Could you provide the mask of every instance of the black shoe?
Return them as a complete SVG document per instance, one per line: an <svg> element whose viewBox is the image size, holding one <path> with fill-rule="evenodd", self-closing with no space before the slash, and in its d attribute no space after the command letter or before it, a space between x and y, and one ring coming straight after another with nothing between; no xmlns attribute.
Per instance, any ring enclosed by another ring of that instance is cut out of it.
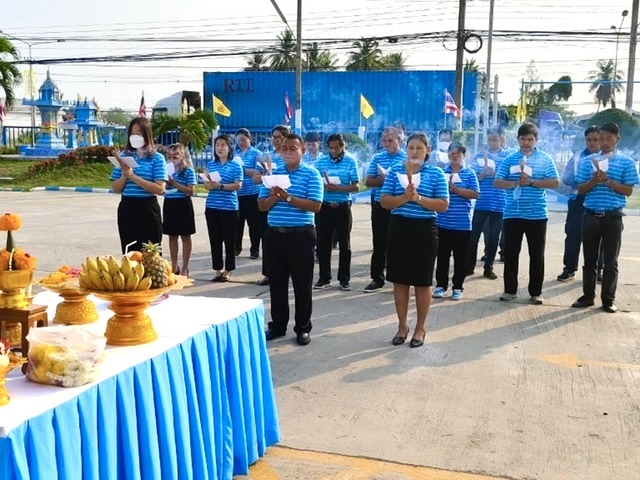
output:
<svg viewBox="0 0 640 480"><path fill-rule="evenodd" d="M278 338L283 337L286 335L286 331L285 333L280 333L275 331L270 328L265 332L266 341L269 341Z"/></svg>
<svg viewBox="0 0 640 480"><path fill-rule="evenodd" d="M269 285L269 280L266 276L257 282L257 285L261 286L265 286Z"/></svg>
<svg viewBox="0 0 640 480"><path fill-rule="evenodd" d="M603 281L603 277L602 272L598 272L597 275L597 283L602 283Z"/></svg>
<svg viewBox="0 0 640 480"><path fill-rule="evenodd" d="M483 276L487 278L493 280L495 280L499 277L494 273L493 269L485 269L483 273Z"/></svg>
<svg viewBox="0 0 640 480"><path fill-rule="evenodd" d="M557 281L564 282L570 281L575 279L575 272L570 271L566 269L565 268L561 274L557 276Z"/></svg>
<svg viewBox="0 0 640 480"><path fill-rule="evenodd" d="M603 302L603 304L602 308L605 312L610 313L616 313L618 309L616 305L612 302Z"/></svg>
<svg viewBox="0 0 640 480"><path fill-rule="evenodd" d="M347 282L341 282L340 285L340 289L343 291L351 291L351 288L349 283Z"/></svg>
<svg viewBox="0 0 640 480"><path fill-rule="evenodd" d="M424 343L424 341L426 334L427 333L423 334L422 339L418 339L414 337L411 339L409 344L410 348L416 348L421 347ZM415 336L415 331L414 334Z"/></svg>
<svg viewBox="0 0 640 480"><path fill-rule="evenodd" d="M332 247L333 250L338 249L338 243L334 243L333 242Z"/></svg>
<svg viewBox="0 0 640 480"><path fill-rule="evenodd" d="M250 252L250 257L248 258L253 259L258 259L259 257L259 253L257 252L252 252L251 254Z"/></svg>
<svg viewBox="0 0 640 480"><path fill-rule="evenodd" d="M324 289L326 286L330 285L330 281L328 280L319 280L313 285L313 289Z"/></svg>
<svg viewBox="0 0 640 480"><path fill-rule="evenodd" d="M408 335L408 331L404 336L397 335L392 339L392 343L394 346L398 346L404 343L405 342Z"/></svg>
<svg viewBox="0 0 640 480"><path fill-rule="evenodd" d="M473 276L475 272L473 271L475 270L468 270L465 275L468 276Z"/></svg>
<svg viewBox="0 0 640 480"><path fill-rule="evenodd" d="M235 256L238 257L239 257L242 251L243 250L236 250L235 252Z"/></svg>
<svg viewBox="0 0 640 480"><path fill-rule="evenodd" d="M298 332L296 342L297 340L298 345L305 346L309 344L311 340L310 337L309 333L299 333Z"/></svg>
<svg viewBox="0 0 640 480"><path fill-rule="evenodd" d="M502 263L506 262L505 261L505 259L504 255L500 254L499 257L498 261Z"/></svg>
<svg viewBox="0 0 640 480"><path fill-rule="evenodd" d="M384 283L379 282L375 281L372 281L371 283L364 288L364 292L367 293L371 293L379 290L383 288L384 287Z"/></svg>
<svg viewBox="0 0 640 480"><path fill-rule="evenodd" d="M570 306L573 308L586 308L594 305L594 300L584 295L580 297Z"/></svg>
<svg viewBox="0 0 640 480"><path fill-rule="evenodd" d="M480 262L485 262L486 260L486 255L484 255L480 258Z"/></svg>

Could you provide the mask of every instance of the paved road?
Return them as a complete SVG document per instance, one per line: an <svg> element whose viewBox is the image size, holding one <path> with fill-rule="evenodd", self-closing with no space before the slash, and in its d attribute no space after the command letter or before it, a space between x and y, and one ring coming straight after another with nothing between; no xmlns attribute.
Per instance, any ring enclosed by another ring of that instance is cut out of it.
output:
<svg viewBox="0 0 640 480"><path fill-rule="evenodd" d="M253 479L332 479L474 478L455 471L518 479L571 480L640 479L640 306L638 290L640 266L640 216L626 217L617 304L622 311L612 316L598 309L576 310L568 307L581 293L580 276L572 283L554 281L561 268L564 216L559 212L550 216L543 306L526 304L526 278L521 276L520 302L505 304L498 301L503 281L490 281L477 275L467 280L464 300L456 302L446 299L435 302L429 317L427 342L424 348L392 347L390 340L397 329L391 288L370 296L360 292L367 283L370 249L368 205L354 206L352 293L332 288L314 293L314 329L309 347L297 347L293 335L271 343L270 352L281 423L282 445L296 450L274 449L251 473ZM0 193L0 210L20 213L24 227L14 235L17 242L38 256L40 274L66 263L78 265L87 255L118 253L119 245L115 219L117 195L56 192ZM257 297L269 304L268 290L250 283L260 278L260 261L250 260L246 249L229 284L213 284L202 199L196 199L197 227L191 271L196 283L183 294L231 297ZM429 477L425 470L403 471L390 470L312 452L325 452L444 470Z"/></svg>

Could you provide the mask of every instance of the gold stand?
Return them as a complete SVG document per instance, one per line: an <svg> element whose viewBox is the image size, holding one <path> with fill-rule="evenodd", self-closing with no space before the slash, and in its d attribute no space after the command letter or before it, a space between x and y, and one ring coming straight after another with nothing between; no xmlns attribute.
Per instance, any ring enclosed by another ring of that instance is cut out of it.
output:
<svg viewBox="0 0 640 480"><path fill-rule="evenodd" d="M6 375L17 366L21 364L26 364L27 360L26 356L24 357L19 357L10 352L9 354L9 363L6 367L0 368L0 406L4 406L10 402L10 397L6 385ZM27 366L24 365L23 370Z"/></svg>
<svg viewBox="0 0 640 480"><path fill-rule="evenodd" d="M33 278L34 270L8 270L0 272L0 307L9 308L26 308L29 304L29 300L25 294L25 290L31 283Z"/></svg>
<svg viewBox="0 0 640 480"><path fill-rule="evenodd" d="M66 290L62 289L56 292L65 300L58 304L53 321L54 324L77 325L81 325L91 323L98 319L98 314L95 305L92 301L87 300L87 293L81 291L70 289Z"/></svg>

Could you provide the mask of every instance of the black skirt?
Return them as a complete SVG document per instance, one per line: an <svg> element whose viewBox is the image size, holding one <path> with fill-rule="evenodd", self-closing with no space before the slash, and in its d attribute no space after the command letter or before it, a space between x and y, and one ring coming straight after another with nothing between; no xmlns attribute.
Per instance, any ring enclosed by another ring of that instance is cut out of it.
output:
<svg viewBox="0 0 640 480"><path fill-rule="evenodd" d="M438 230L434 219L420 219L404 217L399 215L391 215L388 232L387 251L387 272L386 279L390 282L421 287L427 287L432 285L434 268L438 247Z"/></svg>
<svg viewBox="0 0 640 480"><path fill-rule="evenodd" d="M196 233L195 224L195 218L193 205L191 197L184 197L182 198L165 198L163 205L163 233L166 235L192 235Z"/></svg>

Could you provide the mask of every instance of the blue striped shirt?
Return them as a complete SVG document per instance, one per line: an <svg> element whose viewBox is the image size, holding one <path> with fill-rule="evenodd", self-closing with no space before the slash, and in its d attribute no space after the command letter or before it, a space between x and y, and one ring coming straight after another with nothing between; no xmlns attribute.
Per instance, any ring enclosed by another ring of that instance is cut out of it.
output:
<svg viewBox="0 0 640 480"><path fill-rule="evenodd" d="M186 186L197 185L197 180L195 171L192 167L188 167L180 172L176 171L173 176L174 181L182 185ZM165 198L184 198L189 196L175 187L168 185L165 194Z"/></svg>
<svg viewBox="0 0 640 480"><path fill-rule="evenodd" d="M344 152L343 158L339 161L335 161L329 156L324 156L316 163L315 168L319 171L322 176L337 177L340 179L340 185L344 186L359 182L359 175L356 158L348 152ZM345 202L353 200L351 192L341 192L324 190L324 202Z"/></svg>
<svg viewBox="0 0 640 480"><path fill-rule="evenodd" d="M407 157L405 150L400 150L393 156L389 154L387 150L384 150L374 155L367 171L367 176L372 176L375 178L379 178L382 176L378 169L378 165L386 170L397 163L402 163ZM372 187L373 195L373 201L379 202L381 197L382 187Z"/></svg>
<svg viewBox="0 0 640 480"><path fill-rule="evenodd" d="M322 202L323 198L323 187L320 173L314 168L304 164L300 163L299 167L290 172L284 165L273 170L273 175L288 175L290 179L291 185L287 190L290 196ZM275 227L295 227L309 225L314 225L314 212L302 210L285 201L285 199L281 199L275 203L268 213L268 225ZM260 189L259 198L267 198L269 195L269 190L266 186L262 185Z"/></svg>
<svg viewBox="0 0 640 480"><path fill-rule="evenodd" d="M157 152L150 156L138 157L137 152L124 152L122 156L129 156L134 158L139 166L133 169L133 173L137 176L151 182L162 180L166 181L168 178L166 162L164 156ZM153 197L155 194L148 192L134 182L133 180L127 179L121 193L123 197ZM119 167L114 167L110 176L110 180L113 181L120 179L122 175L122 169Z"/></svg>
<svg viewBox="0 0 640 480"><path fill-rule="evenodd" d="M475 210L497 212L503 213L505 206L505 190L495 188L493 183L495 178L495 173L494 176L486 176L479 181L480 193L479 197L475 203ZM494 171L497 172L499 167L508 154L506 149L501 148L498 152L494 153L488 151L487 157L495 162L495 167ZM478 175L484 171L484 161L481 167L478 160L484 159L483 152L478 152L471 161L470 167Z"/></svg>
<svg viewBox="0 0 640 480"><path fill-rule="evenodd" d="M449 199L449 192L447 180L442 169L425 163L419 171L420 175L420 184L417 189L417 193L422 197ZM399 162L392 166L381 189L381 195L389 195L398 196L403 194L405 189L401 184L398 178L397 173L406 174L406 167L404 162ZM425 208L412 201L410 201L390 211L392 215L399 215L410 218L436 218L437 212Z"/></svg>
<svg viewBox="0 0 640 480"><path fill-rule="evenodd" d="M594 211L601 212L615 210L619 208L623 208L626 204L626 196L616 192L611 188L603 184L596 184L596 186L585 195L584 207ZM633 185L637 184L639 180L634 161L629 157L615 151L613 155L608 158L608 169L606 173L607 177L613 181L627 185ZM604 158L598 153L586 157L581 160L576 178L576 182L580 184L588 182L593 177L594 169L592 159L600 161Z"/></svg>
<svg viewBox="0 0 640 480"><path fill-rule="evenodd" d="M223 164L218 161L214 160L207 162L207 169L210 173L217 172L221 175L221 184L230 184L243 180L244 172L240 161L233 159ZM206 199L205 207L220 210L239 210L239 205L237 191L221 190L210 190Z"/></svg>
<svg viewBox="0 0 640 480"><path fill-rule="evenodd" d="M437 225L439 227L451 230L456 230L471 231L471 208L472 204L471 199L468 199L454 193L450 192L449 206L446 212L438 214L437 219ZM475 172L468 168L464 167L458 172L461 182L454 182L454 186L479 192L479 184ZM445 167L445 173L451 174L451 166Z"/></svg>
<svg viewBox="0 0 640 480"><path fill-rule="evenodd" d="M303 155L302 159L302 163L303 163L309 166L315 167L317 162L323 158L327 156L321 152L319 152L314 156L312 158L311 153L307 152Z"/></svg>
<svg viewBox="0 0 640 480"><path fill-rule="evenodd" d="M506 189L506 204L503 219L516 218L530 220L540 220L548 218L546 190L542 188L522 185L519 199L515 199L513 194L514 189ZM531 181L559 178L555 164L549 155L535 148L533 153L526 163L532 170ZM512 181L519 181L520 175L520 169L515 173L509 173L512 166L519 166L524 154L518 151L505 159L496 173L496 179Z"/></svg>
<svg viewBox="0 0 640 480"><path fill-rule="evenodd" d="M240 158L243 165L243 171L246 169L256 169L257 160L262 157L262 153L256 147L250 147L243 152L239 150L237 154ZM252 175L248 175L244 174L242 187L238 191L238 196L256 195L259 191L259 185L253 183L252 179Z"/></svg>
<svg viewBox="0 0 640 480"><path fill-rule="evenodd" d="M283 159L279 154L274 152L270 152L269 154L272 160L272 172L275 172L276 169L281 167L285 165ZM264 169L260 163L256 163L256 169L261 173L263 173ZM265 155L267 154L262 154L262 159L266 165L266 160Z"/></svg>

